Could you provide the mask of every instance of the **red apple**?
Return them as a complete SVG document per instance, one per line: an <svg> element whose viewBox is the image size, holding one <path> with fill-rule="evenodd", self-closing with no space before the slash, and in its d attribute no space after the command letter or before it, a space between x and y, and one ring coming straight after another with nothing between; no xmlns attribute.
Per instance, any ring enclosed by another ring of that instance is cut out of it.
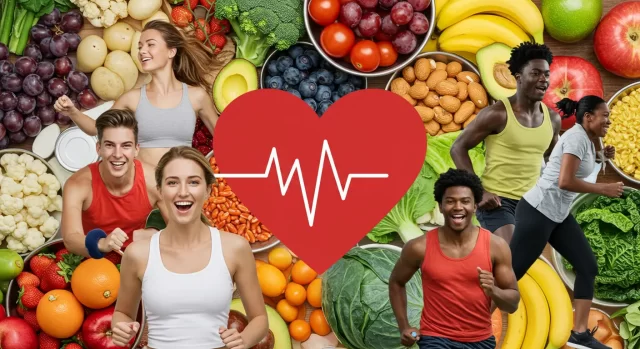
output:
<svg viewBox="0 0 640 349"><path fill-rule="evenodd" d="M82 335L83 341L88 349L122 349L123 347L116 346L112 340L111 324L112 318L115 309L114 305L106 308L94 311L85 319L82 328ZM136 339L135 335L131 340L128 346L123 348L131 348Z"/></svg>
<svg viewBox="0 0 640 349"><path fill-rule="evenodd" d="M603 17L595 31L594 36L594 49L597 59L606 70L616 75L626 78L633 79L640 78L640 1L624 1L615 6Z"/></svg>
<svg viewBox="0 0 640 349"><path fill-rule="evenodd" d="M8 317L0 320L0 348L5 349L39 349L39 342L35 331L26 321L21 318L15 317Z"/></svg>
<svg viewBox="0 0 640 349"><path fill-rule="evenodd" d="M603 98L604 94L602 79L597 69L588 61L580 57L572 56L555 56L550 67L550 72L549 87L546 92L543 101L547 106L557 112L556 103L565 98L569 98L576 101L587 95L594 95ZM575 124L575 115L562 120L562 130L566 130Z"/></svg>

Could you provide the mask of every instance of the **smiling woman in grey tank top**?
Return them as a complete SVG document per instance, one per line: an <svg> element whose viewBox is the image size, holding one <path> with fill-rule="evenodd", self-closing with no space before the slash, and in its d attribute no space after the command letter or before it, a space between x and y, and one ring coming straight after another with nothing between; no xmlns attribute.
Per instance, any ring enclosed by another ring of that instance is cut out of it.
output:
<svg viewBox="0 0 640 349"><path fill-rule="evenodd" d="M114 101L112 109L128 109L135 112L138 121L140 150L137 158L156 167L159 160L172 146L191 146L197 118L199 117L212 135L218 116L209 92L210 86L205 78L209 70L216 70L212 65L211 55L204 44L194 37L186 36L170 23L156 20L148 23L143 29L139 43L138 59L142 71L151 75L151 80L147 85L127 91ZM62 96L54 103L55 110L70 117L81 130L90 135L96 135L95 120L78 110L69 96Z"/></svg>

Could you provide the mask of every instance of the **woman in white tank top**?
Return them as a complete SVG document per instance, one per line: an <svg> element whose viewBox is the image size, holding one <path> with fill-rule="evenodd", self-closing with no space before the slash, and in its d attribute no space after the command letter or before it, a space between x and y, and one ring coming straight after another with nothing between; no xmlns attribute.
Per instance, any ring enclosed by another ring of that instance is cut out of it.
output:
<svg viewBox="0 0 640 349"><path fill-rule="evenodd" d="M113 343L122 347L138 332L140 325L135 320L141 298L144 303L149 333L148 347L154 349L243 349L253 347L268 334L268 323L264 301L259 285L253 253L247 241L238 235L217 230L202 221L201 208L209 195L211 186L215 181L214 175L206 159L196 149L184 146L171 148L160 160L155 175L158 188L169 209L167 227L152 236L150 240L135 241L126 249L121 264L121 285L112 321ZM241 300L247 311L249 323L241 333L227 327L234 282L240 292Z"/></svg>

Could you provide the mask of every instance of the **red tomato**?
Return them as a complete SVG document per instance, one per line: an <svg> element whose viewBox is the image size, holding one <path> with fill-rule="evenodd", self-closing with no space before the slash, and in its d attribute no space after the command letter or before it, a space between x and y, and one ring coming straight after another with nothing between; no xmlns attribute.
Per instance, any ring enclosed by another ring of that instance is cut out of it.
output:
<svg viewBox="0 0 640 349"><path fill-rule="evenodd" d="M313 21L322 26L326 26L330 24L335 22L338 18L340 11L341 3L340 5L340 0L311 0L308 6L308 10L309 14Z"/></svg>
<svg viewBox="0 0 640 349"><path fill-rule="evenodd" d="M320 42L323 50L331 57L340 58L348 55L355 42L355 35L351 29L342 23L334 23L327 26L321 31Z"/></svg>
<svg viewBox="0 0 640 349"><path fill-rule="evenodd" d="M380 55L380 67L387 67L393 65L396 61L398 57L398 53L393 46L390 41L381 41L377 43L379 49Z"/></svg>
<svg viewBox="0 0 640 349"><path fill-rule="evenodd" d="M351 52L351 62L356 69L363 72L371 72L378 68L380 64L381 60L380 50L375 42L371 40L363 40L355 44Z"/></svg>

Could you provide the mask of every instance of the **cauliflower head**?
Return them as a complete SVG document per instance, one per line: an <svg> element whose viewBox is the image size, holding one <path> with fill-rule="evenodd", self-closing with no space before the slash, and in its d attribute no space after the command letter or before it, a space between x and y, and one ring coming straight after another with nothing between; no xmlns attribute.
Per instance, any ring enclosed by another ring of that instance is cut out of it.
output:
<svg viewBox="0 0 640 349"><path fill-rule="evenodd" d="M51 198L55 198L58 194L58 192L61 188L61 184L57 178L53 174L49 173L45 173L38 176L38 182L42 187L42 193L50 197Z"/></svg>
<svg viewBox="0 0 640 349"><path fill-rule="evenodd" d="M51 216L49 216L45 222L41 225L39 229L40 231L44 236L44 237L49 238L53 236L57 231L60 225L60 222L55 218Z"/></svg>
<svg viewBox="0 0 640 349"><path fill-rule="evenodd" d="M37 229L33 228L29 228L26 232L26 234L22 240L22 245L30 251L32 251L36 249L44 244L46 240L41 231Z"/></svg>
<svg viewBox="0 0 640 349"><path fill-rule="evenodd" d="M0 214L0 235L4 235L5 236L14 233L14 232L16 228L16 223L13 216L7 215L9 216L1 216Z"/></svg>
<svg viewBox="0 0 640 349"><path fill-rule="evenodd" d="M30 195L23 198L23 205L27 208L28 216L31 216L33 218L39 218L46 210L47 200L42 196Z"/></svg>
<svg viewBox="0 0 640 349"><path fill-rule="evenodd" d="M15 230L12 232L11 236L19 240L22 240L26 235L29 228L26 222L19 222L16 226Z"/></svg>
<svg viewBox="0 0 640 349"><path fill-rule="evenodd" d="M25 196L32 195L32 194L39 195L42 191L42 186L38 182L39 176L34 173L28 173L23 179L20 184L23 186L22 190Z"/></svg>
<svg viewBox="0 0 640 349"><path fill-rule="evenodd" d="M8 215L13 216L20 212L24 208L23 200L20 198L13 197L7 194L2 194L0 197L0 212L4 215Z"/></svg>
<svg viewBox="0 0 640 349"><path fill-rule="evenodd" d="M28 252L28 248L23 244L21 240L19 240L12 236L7 236L6 239L7 244L7 248L14 251L18 253L24 253Z"/></svg>
<svg viewBox="0 0 640 349"><path fill-rule="evenodd" d="M6 194L15 197L23 197L23 184L16 182L13 178L9 177L3 177L2 181L0 181L0 194Z"/></svg>
<svg viewBox="0 0 640 349"><path fill-rule="evenodd" d="M46 221L50 216L47 211L43 210L41 214L39 216L35 217L30 214L28 214L26 218L26 222L28 226L33 228L37 228L44 224Z"/></svg>

